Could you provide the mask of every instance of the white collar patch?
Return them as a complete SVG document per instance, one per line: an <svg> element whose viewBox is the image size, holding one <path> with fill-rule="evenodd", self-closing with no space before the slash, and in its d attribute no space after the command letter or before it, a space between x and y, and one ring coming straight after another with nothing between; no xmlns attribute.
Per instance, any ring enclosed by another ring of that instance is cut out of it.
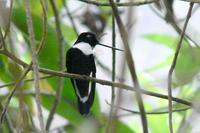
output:
<svg viewBox="0 0 200 133"><path fill-rule="evenodd" d="M93 50L91 46L87 43L83 42L79 42L81 43L78 43L74 45L73 44L73 48L76 48L83 52L86 56L87 55L93 54Z"/></svg>

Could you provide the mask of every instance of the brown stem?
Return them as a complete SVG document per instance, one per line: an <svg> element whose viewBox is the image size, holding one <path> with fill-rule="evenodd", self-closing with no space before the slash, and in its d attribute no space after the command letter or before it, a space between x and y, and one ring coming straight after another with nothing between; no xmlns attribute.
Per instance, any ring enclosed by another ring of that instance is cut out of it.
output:
<svg viewBox="0 0 200 133"><path fill-rule="evenodd" d="M174 56L173 61L170 68L168 75L168 96L169 104L168 102L169 108L169 123L170 133L173 133L173 124L172 120L173 122L172 117L172 74L175 68L177 61L178 57L182 44L182 43L186 29L188 23L191 16L192 9L194 4L192 3L190 3L190 6L188 11L186 20L181 34L180 39L177 46Z"/></svg>

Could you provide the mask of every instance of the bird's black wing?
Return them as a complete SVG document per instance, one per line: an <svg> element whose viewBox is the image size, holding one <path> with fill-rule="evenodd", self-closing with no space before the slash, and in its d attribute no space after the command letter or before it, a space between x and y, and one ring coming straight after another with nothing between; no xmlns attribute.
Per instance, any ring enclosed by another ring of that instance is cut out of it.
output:
<svg viewBox="0 0 200 133"><path fill-rule="evenodd" d="M72 71L72 65L71 61L73 52L73 49L69 49L67 52L66 57L66 64L67 72L71 73Z"/></svg>
<svg viewBox="0 0 200 133"><path fill-rule="evenodd" d="M80 74L89 76L96 77L96 69L93 55L85 55L78 49L72 48L68 50L66 57L66 62L67 72L72 73ZM94 100L95 90L95 82L91 82L77 79L71 79L71 81L76 93L78 101L79 110L81 114L88 114Z"/></svg>
<svg viewBox="0 0 200 133"><path fill-rule="evenodd" d="M96 82L92 82L91 80L91 92L90 92L88 101L87 101L89 105L89 107L91 107L94 101L95 94ZM94 57L93 55L90 55L90 57L92 64L91 63L92 67L92 77L95 78L96 78L96 67Z"/></svg>

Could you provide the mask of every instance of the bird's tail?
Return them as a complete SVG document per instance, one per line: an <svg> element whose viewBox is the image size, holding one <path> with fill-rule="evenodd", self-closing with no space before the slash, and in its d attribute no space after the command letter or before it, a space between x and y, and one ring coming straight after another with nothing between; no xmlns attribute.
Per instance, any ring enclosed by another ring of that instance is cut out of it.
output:
<svg viewBox="0 0 200 133"><path fill-rule="evenodd" d="M80 114L83 115L87 116L89 114L91 106L92 106L94 100L95 92L95 88L92 88L91 93L90 92L89 97L87 101L85 102L80 101L79 97L78 100L78 106Z"/></svg>

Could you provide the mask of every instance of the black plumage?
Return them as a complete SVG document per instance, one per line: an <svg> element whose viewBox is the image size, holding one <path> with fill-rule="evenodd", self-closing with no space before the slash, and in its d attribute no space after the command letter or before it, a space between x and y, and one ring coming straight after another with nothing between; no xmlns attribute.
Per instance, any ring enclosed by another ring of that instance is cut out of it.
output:
<svg viewBox="0 0 200 133"><path fill-rule="evenodd" d="M72 73L96 77L96 69L94 57L92 53L88 53L86 54L78 47L73 47L69 49L66 55L66 62L67 72ZM78 103L78 107L80 114L85 115L89 114L91 106L92 106L94 100L95 92L95 82L92 82L83 80L75 79L71 79L72 84L76 93ZM82 33L78 38L74 45L87 45L91 47L91 49L87 49L91 51L98 42L94 34L87 32L86 33Z"/></svg>

